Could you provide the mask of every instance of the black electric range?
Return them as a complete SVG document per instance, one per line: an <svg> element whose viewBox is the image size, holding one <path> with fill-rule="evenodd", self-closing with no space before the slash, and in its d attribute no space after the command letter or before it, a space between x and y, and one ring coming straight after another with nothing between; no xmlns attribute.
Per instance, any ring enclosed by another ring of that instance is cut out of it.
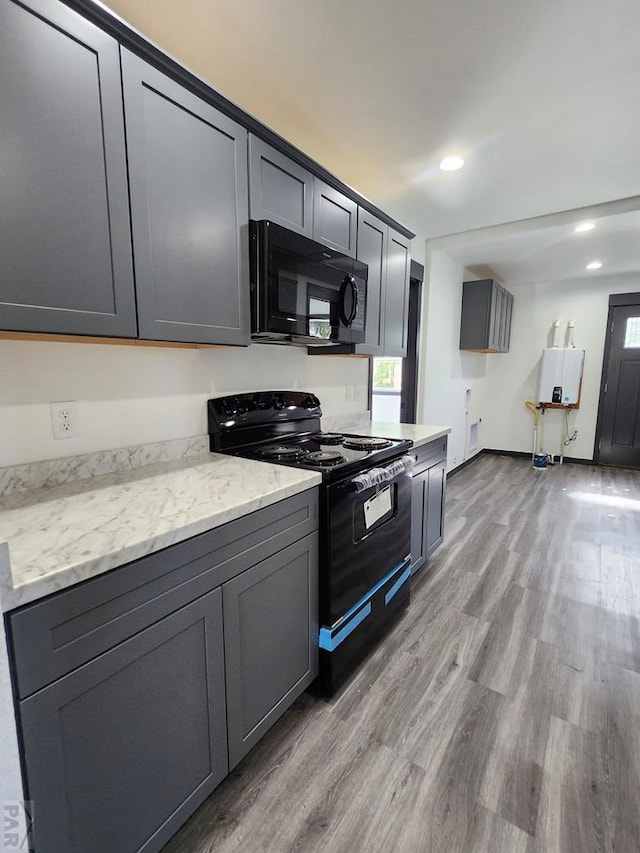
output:
<svg viewBox="0 0 640 853"><path fill-rule="evenodd" d="M211 450L256 460L321 472L319 533L320 549L319 591L320 611L320 667L319 690L325 695L332 695L404 611L409 602L411 500L411 458L407 456L412 441L321 431L321 408L319 399L312 393L295 391L269 391L232 395L208 400L208 419Z"/></svg>

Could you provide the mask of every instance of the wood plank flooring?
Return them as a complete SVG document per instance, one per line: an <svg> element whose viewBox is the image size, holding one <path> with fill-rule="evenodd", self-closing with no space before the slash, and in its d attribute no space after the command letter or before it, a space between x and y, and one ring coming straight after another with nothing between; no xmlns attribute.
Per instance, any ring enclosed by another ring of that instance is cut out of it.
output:
<svg viewBox="0 0 640 853"><path fill-rule="evenodd" d="M213 794L166 847L166 853L288 853L292 851L415 853L634 853L640 852L640 472L567 464L542 471L533 470L527 460L483 455L448 483L445 540L426 571L414 579L410 611L341 692L328 703L305 694Z"/></svg>

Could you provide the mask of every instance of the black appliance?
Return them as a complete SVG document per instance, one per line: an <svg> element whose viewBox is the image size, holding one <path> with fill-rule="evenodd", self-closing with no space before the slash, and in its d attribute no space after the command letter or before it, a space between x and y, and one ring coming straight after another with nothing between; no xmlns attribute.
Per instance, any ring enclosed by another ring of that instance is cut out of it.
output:
<svg viewBox="0 0 640 853"><path fill-rule="evenodd" d="M250 221L251 334L254 341L308 345L330 345L340 343L362 343L365 335L366 295L368 268L366 264L269 221Z"/></svg>
<svg viewBox="0 0 640 853"><path fill-rule="evenodd" d="M208 400L208 420L211 450L262 461L314 470L321 473L320 501L319 622L320 673L317 687L322 695L331 696L403 613L409 602L411 518L411 457L406 455L412 441L320 432L321 407L318 398L309 392L271 391L235 395Z"/></svg>

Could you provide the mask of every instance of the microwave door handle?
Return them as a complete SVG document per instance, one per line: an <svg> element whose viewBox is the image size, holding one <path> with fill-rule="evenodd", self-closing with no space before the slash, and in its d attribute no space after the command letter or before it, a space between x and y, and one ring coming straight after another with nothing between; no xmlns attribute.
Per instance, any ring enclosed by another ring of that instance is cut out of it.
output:
<svg viewBox="0 0 640 853"><path fill-rule="evenodd" d="M357 313L359 293L355 279L350 273L342 281L340 289L340 318L344 326L348 328L352 325ZM351 296L352 306L348 316L345 309L346 293L349 288L351 289Z"/></svg>

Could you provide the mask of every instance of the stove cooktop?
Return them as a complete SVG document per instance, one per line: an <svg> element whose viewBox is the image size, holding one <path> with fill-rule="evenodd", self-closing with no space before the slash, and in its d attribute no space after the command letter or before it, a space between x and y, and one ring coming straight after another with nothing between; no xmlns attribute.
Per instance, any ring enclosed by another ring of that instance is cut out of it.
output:
<svg viewBox="0 0 640 853"><path fill-rule="evenodd" d="M324 479L333 479L341 476L359 472L383 463L400 455L411 447L411 442L384 438L332 433L316 433L307 435L288 436L286 441L278 440L236 449L232 451L235 455L260 461L272 462L321 472Z"/></svg>
<svg viewBox="0 0 640 853"><path fill-rule="evenodd" d="M255 460L287 465L321 472L324 482L339 480L361 472L402 455L412 447L412 441L321 431L321 403L313 393L301 391L266 391L237 394L208 400L208 420L211 450L236 455Z"/></svg>

